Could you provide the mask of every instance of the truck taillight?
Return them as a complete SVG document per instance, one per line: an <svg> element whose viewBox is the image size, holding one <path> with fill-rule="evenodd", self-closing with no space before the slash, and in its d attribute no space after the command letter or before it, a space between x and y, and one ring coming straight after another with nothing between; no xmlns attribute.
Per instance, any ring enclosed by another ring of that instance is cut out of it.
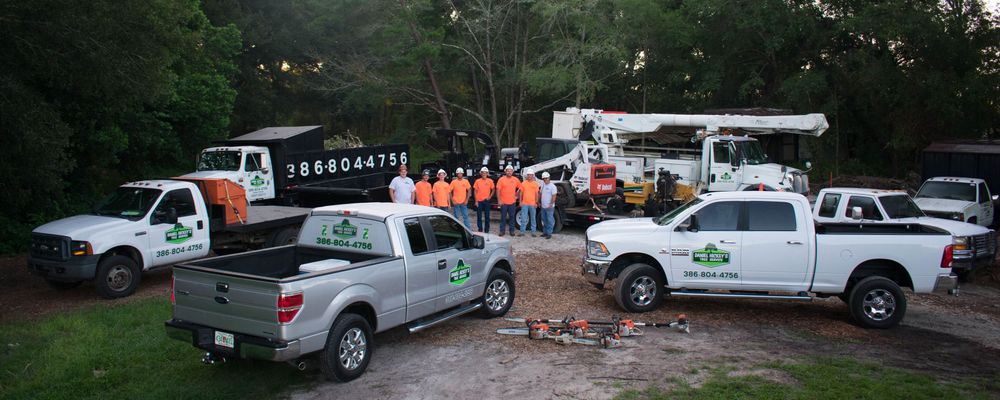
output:
<svg viewBox="0 0 1000 400"><path fill-rule="evenodd" d="M303 303L303 293L299 292L297 293L283 294L279 295L277 303L278 310L277 311L278 323L288 323L292 321L300 310Z"/></svg>
<svg viewBox="0 0 1000 400"><path fill-rule="evenodd" d="M953 245L947 245L944 249L941 261L940 268L951 268L953 260Z"/></svg>

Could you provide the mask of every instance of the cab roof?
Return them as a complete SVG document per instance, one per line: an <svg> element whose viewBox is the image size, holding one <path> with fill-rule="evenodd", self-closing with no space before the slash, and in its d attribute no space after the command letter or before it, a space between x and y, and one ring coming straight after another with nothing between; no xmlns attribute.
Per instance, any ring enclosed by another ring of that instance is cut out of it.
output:
<svg viewBox="0 0 1000 400"><path fill-rule="evenodd" d="M861 194L878 196L887 195L891 195L908 194L903 190L874 189L866 188L851 188L833 187L831 188L825 188L821 190L821 193L832 192L847 194Z"/></svg>
<svg viewBox="0 0 1000 400"><path fill-rule="evenodd" d="M159 180L145 180L128 182L120 186L125 187L136 187L160 189L171 187L193 185L189 182L174 180L168 180L163 179Z"/></svg>
<svg viewBox="0 0 1000 400"><path fill-rule="evenodd" d="M985 182L984 180L979 178L959 177L951 177L944 176L940 177L933 177L927 180L928 181L952 182L967 183L976 183Z"/></svg>
<svg viewBox="0 0 1000 400"><path fill-rule="evenodd" d="M763 199L786 200L793 200L797 201L802 200L806 200L806 197L798 193L769 191L735 191L733 192L718 192L706 193L698 196L704 200L717 199Z"/></svg>
<svg viewBox="0 0 1000 400"><path fill-rule="evenodd" d="M318 207L312 210L311 215L357 215L377 219L384 219L392 216L425 215L433 214L448 215L448 213L436 208L412 204L402 204L383 202L368 202L366 203L356 203Z"/></svg>

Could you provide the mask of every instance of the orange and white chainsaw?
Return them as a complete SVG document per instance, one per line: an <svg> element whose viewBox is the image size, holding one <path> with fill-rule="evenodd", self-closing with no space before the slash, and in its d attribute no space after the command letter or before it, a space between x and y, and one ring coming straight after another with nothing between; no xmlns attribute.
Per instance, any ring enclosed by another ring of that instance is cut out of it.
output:
<svg viewBox="0 0 1000 400"><path fill-rule="evenodd" d="M676 321L663 323L647 323L613 317L611 321L594 321L570 317L558 319L505 318L505 320L524 323L526 327L499 328L496 332L500 334L527 336L531 339L554 339L557 343L566 344L573 343L591 345L600 345L606 348L617 347L621 345L620 337L638 336L643 335L643 331L638 327L664 327L673 329L680 332L689 333L689 325L686 315L679 314Z"/></svg>

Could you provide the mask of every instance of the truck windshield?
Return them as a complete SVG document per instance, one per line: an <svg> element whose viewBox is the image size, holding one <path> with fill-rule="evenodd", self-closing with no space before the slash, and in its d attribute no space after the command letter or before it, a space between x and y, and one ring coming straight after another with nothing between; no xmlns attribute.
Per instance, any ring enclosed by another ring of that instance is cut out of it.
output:
<svg viewBox="0 0 1000 400"><path fill-rule="evenodd" d="M198 166L197 171L235 171L239 170L242 153L237 151L207 151L202 153Z"/></svg>
<svg viewBox="0 0 1000 400"><path fill-rule="evenodd" d="M955 182L929 181L924 183L916 195L916 198L935 198L975 202L976 200L976 188L975 184Z"/></svg>
<svg viewBox="0 0 1000 400"><path fill-rule="evenodd" d="M143 218L161 194L161 190L155 189L131 187L119 187L116 191L107 197L94 209L93 213L97 215L106 216L110 216L135 220Z"/></svg>
<svg viewBox="0 0 1000 400"><path fill-rule="evenodd" d="M695 198L695 199L681 206L676 208L665 215L661 217L654 219L658 225L666 225L673 221L676 216L682 213L686 210L698 204L703 201L699 198Z"/></svg>
<svg viewBox="0 0 1000 400"><path fill-rule="evenodd" d="M755 140L749 140L743 141L734 142L736 146L738 154L740 158L746 160L747 164L752 165L758 165L767 163L766 156L759 142Z"/></svg>
<svg viewBox="0 0 1000 400"><path fill-rule="evenodd" d="M885 196L878 198L887 214L889 219L895 219L921 217L926 216L919 208L907 195L895 195L891 196Z"/></svg>

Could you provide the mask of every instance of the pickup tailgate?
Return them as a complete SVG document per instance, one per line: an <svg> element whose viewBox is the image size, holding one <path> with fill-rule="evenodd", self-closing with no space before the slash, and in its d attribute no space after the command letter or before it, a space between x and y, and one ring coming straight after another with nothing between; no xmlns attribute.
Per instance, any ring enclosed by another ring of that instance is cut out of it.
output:
<svg viewBox="0 0 1000 400"><path fill-rule="evenodd" d="M175 266L173 273L174 279L175 304L173 310L174 319L214 328L221 331L278 339L280 335L277 312L277 305L280 288L279 283L228 274L216 273Z"/></svg>

